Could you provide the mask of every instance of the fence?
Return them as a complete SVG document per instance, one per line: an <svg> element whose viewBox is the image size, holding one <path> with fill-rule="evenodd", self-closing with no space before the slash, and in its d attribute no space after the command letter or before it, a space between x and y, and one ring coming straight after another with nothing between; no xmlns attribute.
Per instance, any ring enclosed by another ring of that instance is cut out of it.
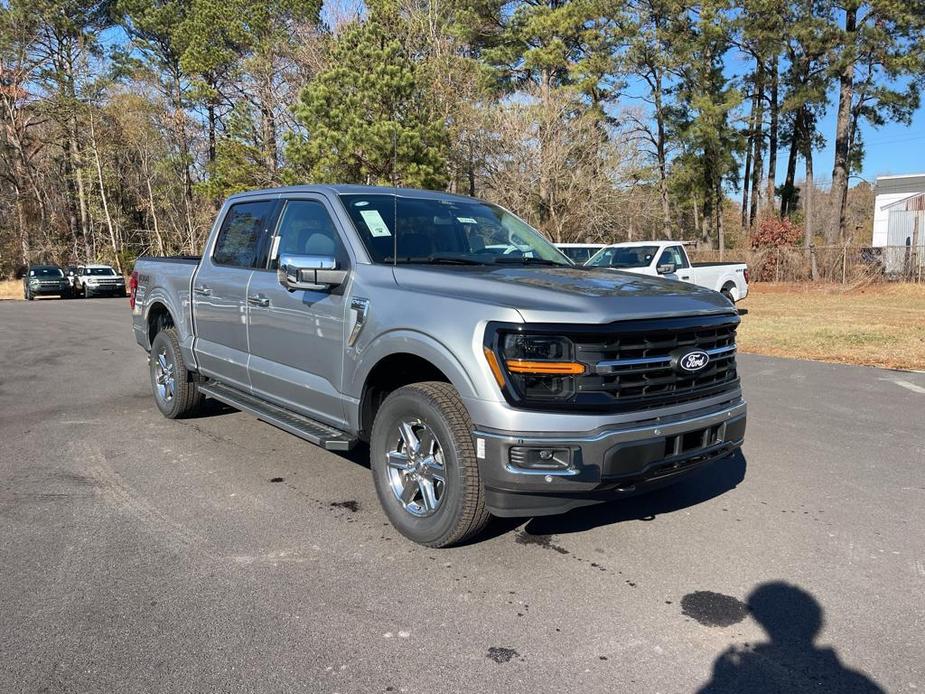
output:
<svg viewBox="0 0 925 694"><path fill-rule="evenodd" d="M798 282L815 280L821 282L853 284L887 281L925 282L925 252L913 246L894 246L879 248L867 246L841 246L814 246L808 252L801 247L787 247L752 249L730 249L725 252L725 259L745 262L749 266L751 282ZM718 251L707 249L689 250L693 262L709 262L720 260Z"/></svg>

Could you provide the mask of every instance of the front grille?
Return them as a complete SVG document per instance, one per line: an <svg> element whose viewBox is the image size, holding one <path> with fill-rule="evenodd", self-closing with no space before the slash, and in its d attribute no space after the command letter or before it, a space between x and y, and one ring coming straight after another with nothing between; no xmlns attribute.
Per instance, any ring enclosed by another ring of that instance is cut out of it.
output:
<svg viewBox="0 0 925 694"><path fill-rule="evenodd" d="M739 318L731 314L695 318L637 321L614 325L612 330L599 335L578 334L572 337L576 344L577 359L589 365L589 373L578 378L576 383L578 394L601 404L609 403L616 410L635 410L666 406L700 399L735 389L738 385L735 355L735 336ZM711 356L705 369L692 373L675 370L672 359L690 348L703 350Z"/></svg>

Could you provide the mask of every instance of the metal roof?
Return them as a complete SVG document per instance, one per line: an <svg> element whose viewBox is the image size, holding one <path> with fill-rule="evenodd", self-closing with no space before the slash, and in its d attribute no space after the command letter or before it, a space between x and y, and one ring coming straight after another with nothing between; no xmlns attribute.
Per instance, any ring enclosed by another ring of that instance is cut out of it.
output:
<svg viewBox="0 0 925 694"><path fill-rule="evenodd" d="M898 194L907 193L911 195L919 193L925 193L925 173L920 174L911 174L891 176L879 176L876 180L876 194Z"/></svg>

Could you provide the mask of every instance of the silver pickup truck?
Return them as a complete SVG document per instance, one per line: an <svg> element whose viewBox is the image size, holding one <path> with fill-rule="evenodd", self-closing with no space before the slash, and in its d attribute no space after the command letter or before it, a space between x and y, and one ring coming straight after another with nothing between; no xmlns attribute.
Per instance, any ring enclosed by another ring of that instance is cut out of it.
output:
<svg viewBox="0 0 925 694"><path fill-rule="evenodd" d="M148 355L156 405L169 419L189 415L209 396L332 451L368 441L373 481L385 513L398 530L415 542L439 548L476 536L492 515L517 517L558 513L667 484L708 462L727 458L743 444L746 416L735 359L736 310L720 293L664 279L575 266L534 229L502 207L466 197L418 190L318 185L241 193L225 201L200 257L140 258L130 281L134 334Z"/></svg>

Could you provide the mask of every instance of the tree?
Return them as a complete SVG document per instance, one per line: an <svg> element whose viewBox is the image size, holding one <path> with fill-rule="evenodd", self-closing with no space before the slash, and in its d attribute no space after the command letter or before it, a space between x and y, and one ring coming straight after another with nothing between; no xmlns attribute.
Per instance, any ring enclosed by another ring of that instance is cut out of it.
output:
<svg viewBox="0 0 925 694"><path fill-rule="evenodd" d="M684 31L683 43L685 50L683 54L678 93L685 114L679 126L684 148L682 159L685 166L696 172L704 211L704 237L713 235L721 256L725 249L723 212L726 200L724 190L726 183L737 183L738 168L735 156L741 147L739 135L730 122L730 115L741 102L741 94L731 86L723 72L724 58L731 45L731 27L729 18L723 12L725 6L722 0L703 2L699 14L690 17Z"/></svg>
<svg viewBox="0 0 925 694"><path fill-rule="evenodd" d="M676 117L672 110L673 77L680 71L677 18L683 7L675 0L635 0L631 5L630 30L624 64L629 72L643 80L646 92L641 98L648 105L648 110L638 116L630 112L629 116L642 138L651 149L658 174L658 186L661 210L661 236L672 239L672 220L669 199L668 167L669 163L670 128Z"/></svg>
<svg viewBox="0 0 925 694"><path fill-rule="evenodd" d="M860 144L858 124L865 119L876 127L890 120L907 123L920 102L919 91L925 83L925 4L920 0L844 0L835 3L828 19L839 28L830 73L838 80L839 94L835 138L835 151L832 175L832 190L835 200L832 223L827 230L827 243L833 244L845 236L845 205L852 162L857 162Z"/></svg>
<svg viewBox="0 0 925 694"><path fill-rule="evenodd" d="M392 7L373 5L368 18L344 30L333 44L330 66L303 90L294 109L296 117L306 132L291 134L286 152L290 165L287 177L289 181L348 182L440 188L446 185L447 133L445 125L436 118L420 66L403 48L400 39L404 20Z"/></svg>

